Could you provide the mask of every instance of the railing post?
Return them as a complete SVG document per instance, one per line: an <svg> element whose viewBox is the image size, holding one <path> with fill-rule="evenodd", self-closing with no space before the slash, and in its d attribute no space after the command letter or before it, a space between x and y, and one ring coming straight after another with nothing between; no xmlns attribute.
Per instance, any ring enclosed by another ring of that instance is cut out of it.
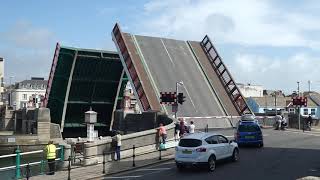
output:
<svg viewBox="0 0 320 180"><path fill-rule="evenodd" d="M133 162L132 166L135 167L136 166L135 161L135 145L133 145Z"/></svg>
<svg viewBox="0 0 320 180"><path fill-rule="evenodd" d="M162 149L161 148L160 143L159 145L159 160L161 160L162 159L161 154Z"/></svg>
<svg viewBox="0 0 320 180"><path fill-rule="evenodd" d="M15 152L16 154L16 179L20 179L21 177L20 169L20 165L21 155L20 156L21 150L20 152L19 146Z"/></svg>
<svg viewBox="0 0 320 180"><path fill-rule="evenodd" d="M29 180L30 176L30 167L29 162L26 168L26 179Z"/></svg>
<svg viewBox="0 0 320 180"><path fill-rule="evenodd" d="M60 161L63 162L64 160L64 146L63 145L59 145L60 149Z"/></svg>
<svg viewBox="0 0 320 180"><path fill-rule="evenodd" d="M41 160L40 165L40 174L43 175L44 173L44 160Z"/></svg>
<svg viewBox="0 0 320 180"><path fill-rule="evenodd" d="M68 180L71 180L70 174L71 168L71 156L69 156L68 161L69 161L68 168Z"/></svg>
<svg viewBox="0 0 320 180"><path fill-rule="evenodd" d="M103 172L101 173L105 174L105 166L106 160L104 159L106 159L104 150L103 152Z"/></svg>

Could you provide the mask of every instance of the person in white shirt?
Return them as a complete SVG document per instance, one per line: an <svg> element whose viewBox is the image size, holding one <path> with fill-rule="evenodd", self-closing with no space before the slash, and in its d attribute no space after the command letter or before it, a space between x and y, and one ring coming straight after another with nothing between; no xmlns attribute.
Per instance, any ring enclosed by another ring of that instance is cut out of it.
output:
<svg viewBox="0 0 320 180"><path fill-rule="evenodd" d="M115 137L116 143L116 151L117 161L120 161L120 155L121 141L121 135L119 131L117 131L117 133Z"/></svg>
<svg viewBox="0 0 320 180"><path fill-rule="evenodd" d="M191 134L195 132L195 126L193 121L191 121L189 127L189 133L191 133Z"/></svg>

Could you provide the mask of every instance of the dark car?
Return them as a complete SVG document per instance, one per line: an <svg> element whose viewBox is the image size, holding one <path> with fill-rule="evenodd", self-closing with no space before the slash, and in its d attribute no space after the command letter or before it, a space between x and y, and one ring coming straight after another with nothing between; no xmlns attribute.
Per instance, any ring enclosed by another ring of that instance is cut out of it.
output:
<svg viewBox="0 0 320 180"><path fill-rule="evenodd" d="M264 145L263 140L263 136L262 131L257 121L258 120L253 119L253 120L240 120L236 128L235 136L235 140L238 144L239 145L256 145L259 147L263 147Z"/></svg>

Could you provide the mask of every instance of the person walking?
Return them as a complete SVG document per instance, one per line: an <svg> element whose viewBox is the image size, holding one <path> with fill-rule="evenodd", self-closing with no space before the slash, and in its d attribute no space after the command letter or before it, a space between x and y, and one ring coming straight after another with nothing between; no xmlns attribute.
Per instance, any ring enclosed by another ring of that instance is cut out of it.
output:
<svg viewBox="0 0 320 180"><path fill-rule="evenodd" d="M163 126L163 123L160 123L159 126L159 137L161 137L163 145L164 144L166 143L167 134L165 126Z"/></svg>
<svg viewBox="0 0 320 180"><path fill-rule="evenodd" d="M310 113L307 119L307 127L311 132L312 121L312 117Z"/></svg>
<svg viewBox="0 0 320 180"><path fill-rule="evenodd" d="M176 142L180 137L179 135L180 131L180 123L178 122L175 123L174 136Z"/></svg>
<svg viewBox="0 0 320 180"><path fill-rule="evenodd" d="M181 118L180 121L180 135L179 133L180 138L183 137L186 132L186 128L185 124L184 119Z"/></svg>
<svg viewBox="0 0 320 180"><path fill-rule="evenodd" d="M192 134L195 132L195 126L193 121L191 121L189 127L189 133Z"/></svg>
<svg viewBox="0 0 320 180"><path fill-rule="evenodd" d="M49 168L49 172L48 175L54 175L55 173L55 166L56 150L56 146L54 145L52 140L50 140L47 145L45 150L46 152L46 156L48 163Z"/></svg>
<svg viewBox="0 0 320 180"><path fill-rule="evenodd" d="M122 143L121 145L121 137L122 139L120 132L121 131L117 131L115 136L116 146L115 153L116 151L116 157L117 157L116 161L120 161L120 152Z"/></svg>

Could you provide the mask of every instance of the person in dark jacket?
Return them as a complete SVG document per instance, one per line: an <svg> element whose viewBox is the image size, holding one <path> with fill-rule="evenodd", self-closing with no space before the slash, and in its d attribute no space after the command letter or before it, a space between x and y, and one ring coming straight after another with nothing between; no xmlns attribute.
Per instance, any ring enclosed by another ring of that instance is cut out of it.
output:
<svg viewBox="0 0 320 180"><path fill-rule="evenodd" d="M184 121L181 117L180 122L180 134L179 132L180 137L183 137L184 134L187 133L187 129L185 125Z"/></svg>

